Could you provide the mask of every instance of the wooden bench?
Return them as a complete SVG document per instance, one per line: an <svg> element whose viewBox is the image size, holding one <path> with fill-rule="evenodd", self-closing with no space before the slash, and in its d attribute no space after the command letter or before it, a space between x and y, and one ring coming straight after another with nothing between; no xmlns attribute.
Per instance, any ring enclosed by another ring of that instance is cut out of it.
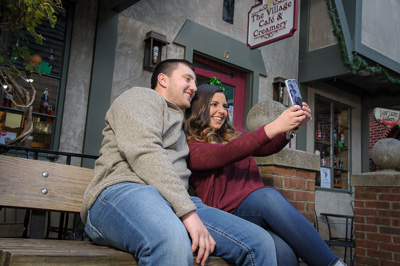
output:
<svg viewBox="0 0 400 266"><path fill-rule="evenodd" d="M62 240L43 239L46 225L46 212L50 211L70 213L79 213L81 206L84 192L93 175L93 170L91 169L42 161L0 155L0 207L20 208L32 210L30 233L30 238L0 238L0 265L88 265L137 265L137 261L131 254L112 248L97 245L90 241ZM217 257L210 257L206 265L232 265Z"/></svg>

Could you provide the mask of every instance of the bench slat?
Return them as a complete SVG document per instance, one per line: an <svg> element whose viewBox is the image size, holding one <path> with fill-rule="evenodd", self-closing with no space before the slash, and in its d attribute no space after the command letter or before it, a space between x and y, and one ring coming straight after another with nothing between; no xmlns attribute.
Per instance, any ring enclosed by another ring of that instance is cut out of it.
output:
<svg viewBox="0 0 400 266"><path fill-rule="evenodd" d="M0 265L25 265L29 264L52 265L97 265L101 264L106 265L137 265L137 262L131 254L111 248L96 245L91 242L85 241L55 240L20 239L10 239L4 238L0 240Z"/></svg>
<svg viewBox="0 0 400 266"><path fill-rule="evenodd" d="M86 188L93 176L93 169L60 164L51 162L14 157L4 156L0 156L0 206L49 210L67 212L80 212L84 192ZM49 173L48 177L43 177L43 172ZM42 193L43 188L48 190L47 194Z"/></svg>
<svg viewBox="0 0 400 266"><path fill-rule="evenodd" d="M91 169L43 161L0 155L0 206L18 208L24 208L51 211L71 212L80 213L84 192L93 176L93 170ZM127 265L137 265L137 262L131 254L111 248L96 245L91 242L85 241L29 239L22 239L0 238L0 265ZM223 266L230 265L221 258L217 257L209 257L207 265ZM48 177L43 177L43 172L48 172ZM48 190L47 194L42 193L43 188Z"/></svg>
<svg viewBox="0 0 400 266"><path fill-rule="evenodd" d="M12 265L16 266L21 265L30 265L34 264L47 265L137 265L137 262L131 254L111 248L96 245L91 242L85 241L55 240L20 239L10 239L4 238L0 240L0 264L5 266ZM223 266L230 265L222 259L218 257L210 257L205 265ZM196 264L194 257L194 264Z"/></svg>

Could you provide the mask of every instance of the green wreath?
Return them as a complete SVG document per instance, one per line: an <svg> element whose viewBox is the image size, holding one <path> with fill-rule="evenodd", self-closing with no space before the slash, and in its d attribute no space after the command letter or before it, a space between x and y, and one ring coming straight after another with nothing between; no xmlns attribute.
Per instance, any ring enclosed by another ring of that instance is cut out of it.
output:
<svg viewBox="0 0 400 266"><path fill-rule="evenodd" d="M209 83L211 85L215 85L222 89L225 94L226 92L226 91L224 87L223 88L222 83L220 79L215 77L211 77L213 78L210 78Z"/></svg>

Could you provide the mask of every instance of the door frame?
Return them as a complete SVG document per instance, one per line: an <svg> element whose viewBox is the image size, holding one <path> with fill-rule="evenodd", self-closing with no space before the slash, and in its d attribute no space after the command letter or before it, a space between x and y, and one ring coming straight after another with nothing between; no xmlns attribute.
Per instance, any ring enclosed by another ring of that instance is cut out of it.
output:
<svg viewBox="0 0 400 266"><path fill-rule="evenodd" d="M234 96L233 103L234 107L233 112L233 126L236 128L244 128L244 120L246 84L246 73L229 66L221 64L209 59L195 55L193 56L193 62L200 62L210 67L210 69L207 69L196 66L195 69L195 74L210 79L208 78L214 77L219 78L221 82L230 86L234 87Z"/></svg>

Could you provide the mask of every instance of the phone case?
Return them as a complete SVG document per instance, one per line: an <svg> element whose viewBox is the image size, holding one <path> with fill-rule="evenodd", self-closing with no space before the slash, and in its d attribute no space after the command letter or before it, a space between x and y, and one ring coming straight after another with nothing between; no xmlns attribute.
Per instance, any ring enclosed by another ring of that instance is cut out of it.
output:
<svg viewBox="0 0 400 266"><path fill-rule="evenodd" d="M285 79L286 88L289 95L291 105L298 105L302 106L302 102L303 102L301 94L299 88L295 79L287 79L286 81Z"/></svg>

